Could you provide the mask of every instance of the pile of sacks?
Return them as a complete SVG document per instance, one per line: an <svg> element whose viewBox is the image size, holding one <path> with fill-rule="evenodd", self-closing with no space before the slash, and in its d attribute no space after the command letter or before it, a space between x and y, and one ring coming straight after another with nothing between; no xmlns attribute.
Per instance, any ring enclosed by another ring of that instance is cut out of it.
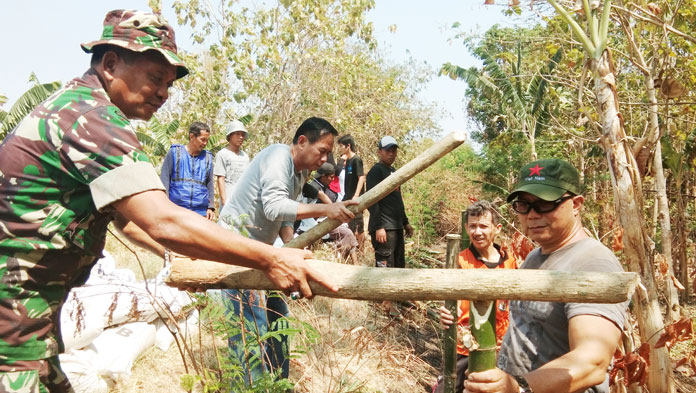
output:
<svg viewBox="0 0 696 393"><path fill-rule="evenodd" d="M62 368L68 377L76 393L107 393L116 382L128 380L134 361L145 349L155 345L164 352L175 340L170 330L191 333L197 327L198 311L186 312L186 308L193 300L186 292L167 286L163 281L169 271L169 267L165 267L154 280L137 281L133 272L128 269L116 269L116 261L104 250L105 256L94 266L85 285L72 289L61 311L61 333L66 351L59 356Z"/></svg>

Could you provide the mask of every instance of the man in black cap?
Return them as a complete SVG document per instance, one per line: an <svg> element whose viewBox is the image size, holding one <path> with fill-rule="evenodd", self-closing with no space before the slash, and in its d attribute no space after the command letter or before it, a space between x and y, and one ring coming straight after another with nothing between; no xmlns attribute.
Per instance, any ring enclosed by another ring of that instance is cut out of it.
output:
<svg viewBox="0 0 696 393"><path fill-rule="evenodd" d="M465 386L468 392L492 392L515 393L522 392L547 393L576 392L609 392L607 369L620 339L627 303L611 304L595 304L525 301L510 301L510 324L498 358L498 368L469 374ZM579 174L569 163L558 159L547 159L533 162L522 168L516 187L507 199L517 214L524 233L541 246L528 255L521 269L572 271L619 272L624 271L611 251L595 239L588 236L580 217L584 201Z"/></svg>
<svg viewBox="0 0 696 393"><path fill-rule="evenodd" d="M370 214L368 228L371 237L376 259L376 267L405 267L405 253L404 230L409 237L414 232L408 221L400 189L396 189L369 208ZM392 136L385 136L380 141L378 145L379 162L372 167L366 177L366 182L368 191L397 170L393 167L398 151L398 143Z"/></svg>

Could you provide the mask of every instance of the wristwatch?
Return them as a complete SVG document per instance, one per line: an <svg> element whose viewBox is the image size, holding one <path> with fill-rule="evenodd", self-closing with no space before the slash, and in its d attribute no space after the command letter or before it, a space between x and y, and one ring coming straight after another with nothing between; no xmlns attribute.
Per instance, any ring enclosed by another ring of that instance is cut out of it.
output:
<svg viewBox="0 0 696 393"><path fill-rule="evenodd" d="M521 393L534 393L532 389L530 387L525 378L522 376L513 375L513 377L517 382L520 390L518 391Z"/></svg>

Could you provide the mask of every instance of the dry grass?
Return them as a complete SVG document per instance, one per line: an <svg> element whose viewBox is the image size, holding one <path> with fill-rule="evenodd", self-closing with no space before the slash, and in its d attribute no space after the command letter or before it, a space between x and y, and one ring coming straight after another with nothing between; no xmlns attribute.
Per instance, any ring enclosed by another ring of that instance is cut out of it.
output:
<svg viewBox="0 0 696 393"><path fill-rule="evenodd" d="M315 327L320 335L316 343L305 342L301 344L310 348L309 352L294 363L296 386L296 392L411 392L424 391L424 387L434 380L434 370L417 355L406 337L404 322L396 322L385 317L378 306L364 302L348 300L322 298L311 302L301 302L294 310L295 315Z"/></svg>
<svg viewBox="0 0 696 393"><path fill-rule="evenodd" d="M317 298L311 301L292 302L289 306L293 317L312 326L317 332L302 332L294 337L291 346L305 352L291 361L290 379L296 383L295 392L325 392L329 393L370 392L423 392L428 390L437 373L423 358L428 358L430 362L439 365L440 354L437 339L438 330L433 322L427 318L423 306L416 310L402 309L403 319L398 321L387 317L379 306L372 303L339 299ZM194 362L212 370L217 369L216 349L222 353L226 350L226 341L221 337L213 337L204 320L200 334L195 335L188 343L196 362L187 357L187 370L175 342L165 353L155 347L146 350L135 362L130 380L115 385L111 392L184 392L180 385L181 376L185 374L202 374L191 368ZM135 255L110 235L107 241L107 249L115 258L119 268L131 268L141 280L143 275ZM147 279L154 277L161 269L162 259L129 245L136 250ZM341 262L330 245L319 245L314 251L317 258ZM360 262L365 265L373 265L373 253L368 240ZM199 384L195 391L202 391Z"/></svg>
<svg viewBox="0 0 696 393"><path fill-rule="evenodd" d="M163 267L163 259L130 243L110 226L110 230L107 236L105 249L111 254L117 262L117 267L130 269L134 272L138 280L149 279L154 278Z"/></svg>

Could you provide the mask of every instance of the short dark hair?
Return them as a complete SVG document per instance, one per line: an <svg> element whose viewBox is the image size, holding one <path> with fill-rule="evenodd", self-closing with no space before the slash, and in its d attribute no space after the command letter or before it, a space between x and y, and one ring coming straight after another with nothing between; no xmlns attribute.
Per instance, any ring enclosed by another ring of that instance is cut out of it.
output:
<svg viewBox="0 0 696 393"><path fill-rule="evenodd" d="M338 139L338 143L342 145L349 145L351 150L351 151L355 152L356 151L354 138L349 134L343 136Z"/></svg>
<svg viewBox="0 0 696 393"><path fill-rule="evenodd" d="M102 44L93 47L92 51L92 55L90 63L91 67L95 67L100 63L104 56L106 52L110 51L114 52L127 64L132 64L135 60L138 53L122 47L114 45L106 44Z"/></svg>
<svg viewBox="0 0 696 393"><path fill-rule="evenodd" d="M300 136L304 135L311 144L315 143L320 137L328 133L330 133L337 137L338 133L337 131L326 119L315 117L310 117L304 121L297 130L294 136L292 143L297 144Z"/></svg>
<svg viewBox="0 0 696 393"><path fill-rule="evenodd" d="M189 130L189 134L194 134L195 138L196 137L200 136L201 131L204 130L210 132L210 127L206 124L202 122L196 121L190 125Z"/></svg>
<svg viewBox="0 0 696 393"><path fill-rule="evenodd" d="M462 224L465 226L468 222L468 219L470 216L475 217L479 217L485 215L486 211L490 213L492 222L496 226L499 222L499 214L495 206L490 202L486 200L480 200L470 205L465 211L465 218L466 222Z"/></svg>

